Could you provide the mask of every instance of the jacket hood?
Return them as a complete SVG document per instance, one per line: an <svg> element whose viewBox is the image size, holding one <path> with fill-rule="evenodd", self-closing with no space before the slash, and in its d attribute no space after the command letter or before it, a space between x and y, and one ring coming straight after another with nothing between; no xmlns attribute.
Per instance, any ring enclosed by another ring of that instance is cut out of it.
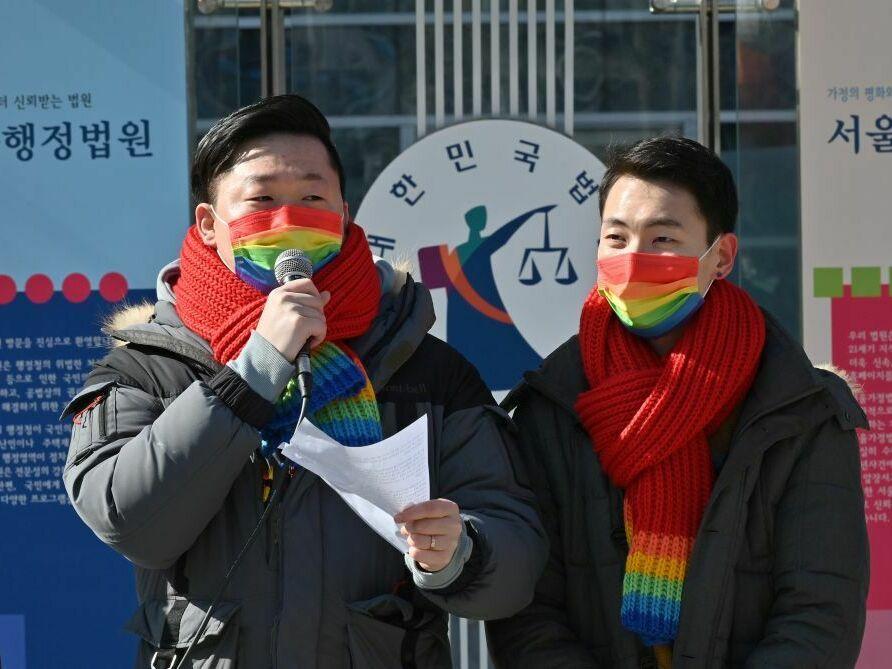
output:
<svg viewBox="0 0 892 669"><path fill-rule="evenodd" d="M435 322L433 303L429 291L421 284L414 280L402 264L395 267L382 258L374 258L381 282L382 292L378 315L366 333L348 343L362 360L376 390L380 390L417 349ZM123 306L106 320L104 330L119 345L130 343L164 348L208 364L214 364L210 344L184 325L177 312L173 287L179 275L179 259L161 268L156 283L157 302Z"/></svg>

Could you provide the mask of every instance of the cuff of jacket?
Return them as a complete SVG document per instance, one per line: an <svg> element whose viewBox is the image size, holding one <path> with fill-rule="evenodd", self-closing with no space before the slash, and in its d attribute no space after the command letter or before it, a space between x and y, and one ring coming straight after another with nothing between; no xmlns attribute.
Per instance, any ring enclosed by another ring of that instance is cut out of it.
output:
<svg viewBox="0 0 892 669"><path fill-rule="evenodd" d="M268 401L275 403L285 388L289 380L295 374L295 366L288 362L272 344L256 331L252 331L249 340L238 357L226 364L246 381L253 391Z"/></svg>
<svg viewBox="0 0 892 669"><path fill-rule="evenodd" d="M423 590L438 590L446 588L456 582L461 574L465 564L470 558L475 544L467 531L465 522L463 523L458 545L450 562L442 570L435 572L426 571L408 554L404 555L405 563L412 574L415 585Z"/></svg>
<svg viewBox="0 0 892 669"><path fill-rule="evenodd" d="M208 381L208 385L221 401L229 407L238 418L258 429L262 427L272 419L275 413L275 405L254 391L244 379L234 370L226 365Z"/></svg>

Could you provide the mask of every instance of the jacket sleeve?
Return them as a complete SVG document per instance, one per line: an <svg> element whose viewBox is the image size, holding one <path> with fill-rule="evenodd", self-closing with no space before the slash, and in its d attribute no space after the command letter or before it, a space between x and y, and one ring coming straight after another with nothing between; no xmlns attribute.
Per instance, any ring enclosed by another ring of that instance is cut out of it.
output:
<svg viewBox="0 0 892 669"><path fill-rule="evenodd" d="M861 480L859 446L854 427L865 426L860 408L855 406L823 424L810 440L791 473L775 513L774 600L763 638L747 661L745 667L853 667L858 657L864 627L869 575L868 543Z"/></svg>
<svg viewBox="0 0 892 669"><path fill-rule="evenodd" d="M554 484L559 489L566 488L566 474L557 470L563 464L549 455L560 451L543 441L539 427L542 421L548 419L535 405L534 399L526 392L513 414L519 432L517 446L537 499L543 524L547 532L550 549L545 569L535 584L533 600L528 606L511 618L487 622L487 637L491 654L497 666L524 669L538 669L542 667L558 667L574 669L595 669L600 665L571 628L567 614L565 596L566 587L564 561L559 525L558 508L551 491Z"/></svg>
<svg viewBox="0 0 892 669"><path fill-rule="evenodd" d="M455 579L445 587L418 590L427 598L443 609L458 616L471 619L490 619L508 616L525 606L532 598L532 587L543 566L548 547L535 506L535 501L518 463L512 460L515 436L513 423L507 413L495 406L491 395L474 367L456 352L441 344L441 364L436 364L445 398L437 450L431 463L433 494L454 502L459 506L471 544L469 556Z"/></svg>
<svg viewBox="0 0 892 669"><path fill-rule="evenodd" d="M67 412L75 413L68 459L62 478L77 513L101 540L139 566L152 569L168 568L191 546L222 505L234 481L259 443L256 425L263 424L271 414L273 406L258 396L236 372L226 366L206 382L195 381L169 403L133 384L132 380L108 366L96 369L87 382L93 386L77 396Z"/></svg>
<svg viewBox="0 0 892 669"><path fill-rule="evenodd" d="M441 439L439 467L439 496L454 501L459 507L473 541L471 556L457 580L446 588L421 592L438 606L460 617L483 620L508 616L525 606L532 598L532 587L543 566L547 551L547 545L531 492L521 484L509 455L514 440L510 418L502 410L491 405L455 411L445 419Z"/></svg>

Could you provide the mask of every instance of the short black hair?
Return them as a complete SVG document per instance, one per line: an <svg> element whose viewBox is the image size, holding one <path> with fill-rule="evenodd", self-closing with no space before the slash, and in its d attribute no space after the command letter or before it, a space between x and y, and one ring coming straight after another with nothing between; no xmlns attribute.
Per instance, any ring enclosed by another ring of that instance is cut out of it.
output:
<svg viewBox="0 0 892 669"><path fill-rule="evenodd" d="M697 142L683 137L658 137L641 140L630 146L612 150L607 161L607 169L602 179L599 190L599 206L602 217L609 191L621 176L631 176L648 181L663 182L684 188L694 197L708 225L707 241L711 243L721 234L734 232L738 211L738 196L733 176L730 170L715 153Z"/></svg>
<svg viewBox="0 0 892 669"><path fill-rule="evenodd" d="M308 100L296 94L285 94L266 98L258 102L241 108L215 123L199 142L194 157L191 172L191 190L196 202L211 202L215 196L213 187L215 179L233 167L238 157L239 148L247 141L275 133L287 133L312 136L320 140L328 151L333 167L338 175L342 196L345 191L345 174L339 155L331 137L331 129L327 120L320 110Z"/></svg>

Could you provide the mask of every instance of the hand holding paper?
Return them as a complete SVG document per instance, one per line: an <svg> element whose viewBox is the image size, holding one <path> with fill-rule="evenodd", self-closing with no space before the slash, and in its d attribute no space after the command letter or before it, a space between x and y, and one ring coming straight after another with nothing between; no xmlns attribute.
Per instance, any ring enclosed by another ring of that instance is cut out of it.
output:
<svg viewBox="0 0 892 669"><path fill-rule="evenodd" d="M414 505L395 515L395 522L404 524L401 533L407 540L410 547L409 554L426 571L435 572L441 570L449 564L458 545L462 530L462 521L458 505L450 500L436 499Z"/></svg>
<svg viewBox="0 0 892 669"><path fill-rule="evenodd" d="M369 526L403 553L410 552L410 545L397 526L393 516L403 510L430 499L428 460L428 424L426 414L400 432L378 443L360 447L344 447L306 420L296 430L289 443L282 448L283 454L293 461L320 476Z"/></svg>

